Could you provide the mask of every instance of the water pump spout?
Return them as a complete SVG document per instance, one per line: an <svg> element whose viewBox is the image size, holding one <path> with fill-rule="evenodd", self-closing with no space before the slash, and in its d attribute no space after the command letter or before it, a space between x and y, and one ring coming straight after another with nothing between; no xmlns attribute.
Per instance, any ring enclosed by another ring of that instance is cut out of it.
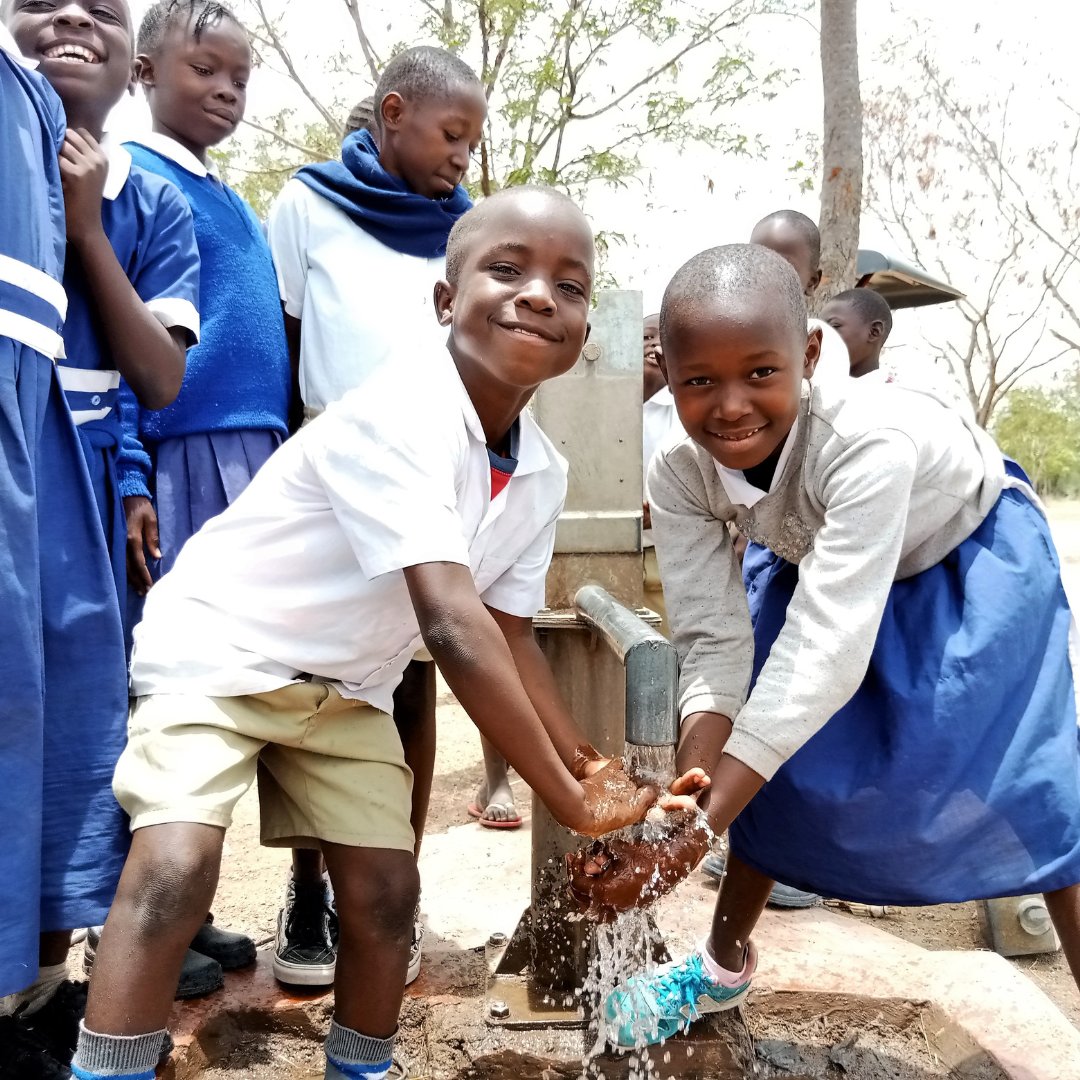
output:
<svg viewBox="0 0 1080 1080"><path fill-rule="evenodd" d="M679 731L677 692L677 656L673 645L632 611L618 602L604 589L595 585L585 585L575 594L575 608L581 619L603 638L624 664L626 683L625 742L638 746L673 746L677 744Z"/></svg>

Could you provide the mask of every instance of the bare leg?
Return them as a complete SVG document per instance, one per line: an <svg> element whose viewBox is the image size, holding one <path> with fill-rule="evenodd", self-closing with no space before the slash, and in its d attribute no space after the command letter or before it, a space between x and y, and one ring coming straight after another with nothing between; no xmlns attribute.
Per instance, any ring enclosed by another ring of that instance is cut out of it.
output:
<svg viewBox="0 0 1080 1080"><path fill-rule="evenodd" d="M194 935L204 921L216 889L225 830L200 824L181 823L146 827L135 832L116 895L97 951L86 1014L86 1025L91 1031L112 1035L141 1035L166 1028L183 959Z"/></svg>
<svg viewBox="0 0 1080 1080"><path fill-rule="evenodd" d="M1062 944L1062 948L1068 962L1075 981L1080 989L1080 884L1043 894L1051 918Z"/></svg>
<svg viewBox="0 0 1080 1080"><path fill-rule="evenodd" d="M299 885L321 885L324 865L321 853L315 849L299 849L292 850L292 875L295 882Z"/></svg>
<svg viewBox="0 0 1080 1080"><path fill-rule="evenodd" d="M388 1038L396 1031L404 991L415 908L419 893L419 878L414 855L405 851L350 847L324 842L324 854L337 900L341 927L335 984L335 1017L339 1024L374 1038Z"/></svg>
<svg viewBox="0 0 1080 1080"><path fill-rule="evenodd" d="M729 852L727 862L727 873L721 885L715 909L709 949L718 964L730 971L741 971L744 961L744 950L763 911L774 881L743 863Z"/></svg>
<svg viewBox="0 0 1080 1080"><path fill-rule="evenodd" d="M394 718L403 746L405 759L413 773L412 813L411 819L416 839L415 853L418 858L426 824L434 770L436 746L436 666L434 662L414 661L405 669L403 679L394 696Z"/></svg>
<svg viewBox="0 0 1080 1080"><path fill-rule="evenodd" d="M513 793L509 782L507 762L485 738L481 737L485 768L485 781L477 791L476 806L482 811L481 816L483 820L507 822L520 820L520 815L516 809Z"/></svg>

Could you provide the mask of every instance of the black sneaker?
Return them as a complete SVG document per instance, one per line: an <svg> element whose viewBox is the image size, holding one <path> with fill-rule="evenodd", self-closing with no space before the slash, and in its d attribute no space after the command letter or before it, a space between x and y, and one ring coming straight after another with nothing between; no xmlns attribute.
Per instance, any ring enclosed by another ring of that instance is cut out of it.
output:
<svg viewBox="0 0 1080 1080"><path fill-rule="evenodd" d="M68 1067L55 1059L49 1053L19 1021L12 1017L1 1017L0 1022L0 1080L70 1080L72 1073Z"/></svg>
<svg viewBox="0 0 1080 1080"><path fill-rule="evenodd" d="M29 1016L20 1018L20 1023L36 1042L59 1062L69 1065L74 1054L79 1034L79 1025L85 1014L88 988L88 983L63 982L56 992L43 1007Z"/></svg>
<svg viewBox="0 0 1080 1080"><path fill-rule="evenodd" d="M255 963L257 954L254 941L246 935L221 929L214 925L213 916L211 913L192 941L190 948L195 952L217 961L224 971L231 971L247 967Z"/></svg>
<svg viewBox="0 0 1080 1080"><path fill-rule="evenodd" d="M331 986L335 976L338 935L338 920L330 890L325 881L315 886L307 885L299 886L291 878L287 886L283 909L279 910L276 941L272 965L275 978L282 984L300 986Z"/></svg>
<svg viewBox="0 0 1080 1080"><path fill-rule="evenodd" d="M176 1000L184 1000L205 996L223 987L224 977L221 965L215 960L196 952L189 948L185 955L175 995ZM87 930L84 952L83 966L86 973L90 975L96 956L96 951L100 941L102 927L92 927Z"/></svg>

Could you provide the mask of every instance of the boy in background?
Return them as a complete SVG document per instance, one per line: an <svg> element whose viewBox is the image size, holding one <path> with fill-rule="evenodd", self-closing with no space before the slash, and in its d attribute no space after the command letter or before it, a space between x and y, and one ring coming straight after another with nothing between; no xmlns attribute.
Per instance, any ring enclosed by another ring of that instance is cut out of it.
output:
<svg viewBox="0 0 1080 1080"><path fill-rule="evenodd" d="M850 375L855 379L880 370L880 355L892 329L893 317L888 302L873 289L859 288L839 293L825 304L821 312L821 320L836 331L843 340L848 350L850 362Z"/></svg>
<svg viewBox="0 0 1080 1080"><path fill-rule="evenodd" d="M441 352L446 336L432 309L433 288L444 275L446 246L451 227L473 204L461 185L487 116L487 100L477 75L461 60L441 48L420 47L402 51L387 64L374 93L373 120L344 139L341 161L306 167L287 183L270 212L268 233L277 271L294 376L294 402L309 421L391 361L407 339L421 352ZM275 955L275 973L282 982L330 983L334 975L334 924L331 896L320 860L308 853L295 854ZM435 671L429 661L417 660L406 670L393 706L414 778L414 827L419 844L426 819L435 758ZM423 927L417 914L409 975L412 980L420 971ZM402 371L402 394L413 391L407 371Z"/></svg>

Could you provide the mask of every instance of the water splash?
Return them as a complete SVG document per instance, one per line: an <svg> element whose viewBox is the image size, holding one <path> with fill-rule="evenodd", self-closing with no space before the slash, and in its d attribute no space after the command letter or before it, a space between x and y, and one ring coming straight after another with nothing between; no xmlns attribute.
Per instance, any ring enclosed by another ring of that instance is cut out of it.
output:
<svg viewBox="0 0 1080 1080"><path fill-rule="evenodd" d="M653 1019L641 1014L623 1015L619 1009L611 1020L606 1013L607 1002L616 991L624 989L630 979L656 970L657 958L665 953L663 938L651 916L649 906L620 913L613 922L597 926L591 946L589 972L582 989L582 995L590 1021L589 1047L583 1059L583 1079L599 1080L603 1077L601 1057L613 1044L619 1028L630 1021L635 1047L630 1051L629 1074L632 1080L657 1080L670 1074L662 1066L670 1063L670 1054L661 1050L659 1066L651 1060L647 1048L655 1033ZM624 758L631 773L655 782L665 792L675 777L675 749L671 746L646 747L626 744ZM662 812L653 813L640 825L621 831L618 835L626 839L653 841L662 840L667 830Z"/></svg>

